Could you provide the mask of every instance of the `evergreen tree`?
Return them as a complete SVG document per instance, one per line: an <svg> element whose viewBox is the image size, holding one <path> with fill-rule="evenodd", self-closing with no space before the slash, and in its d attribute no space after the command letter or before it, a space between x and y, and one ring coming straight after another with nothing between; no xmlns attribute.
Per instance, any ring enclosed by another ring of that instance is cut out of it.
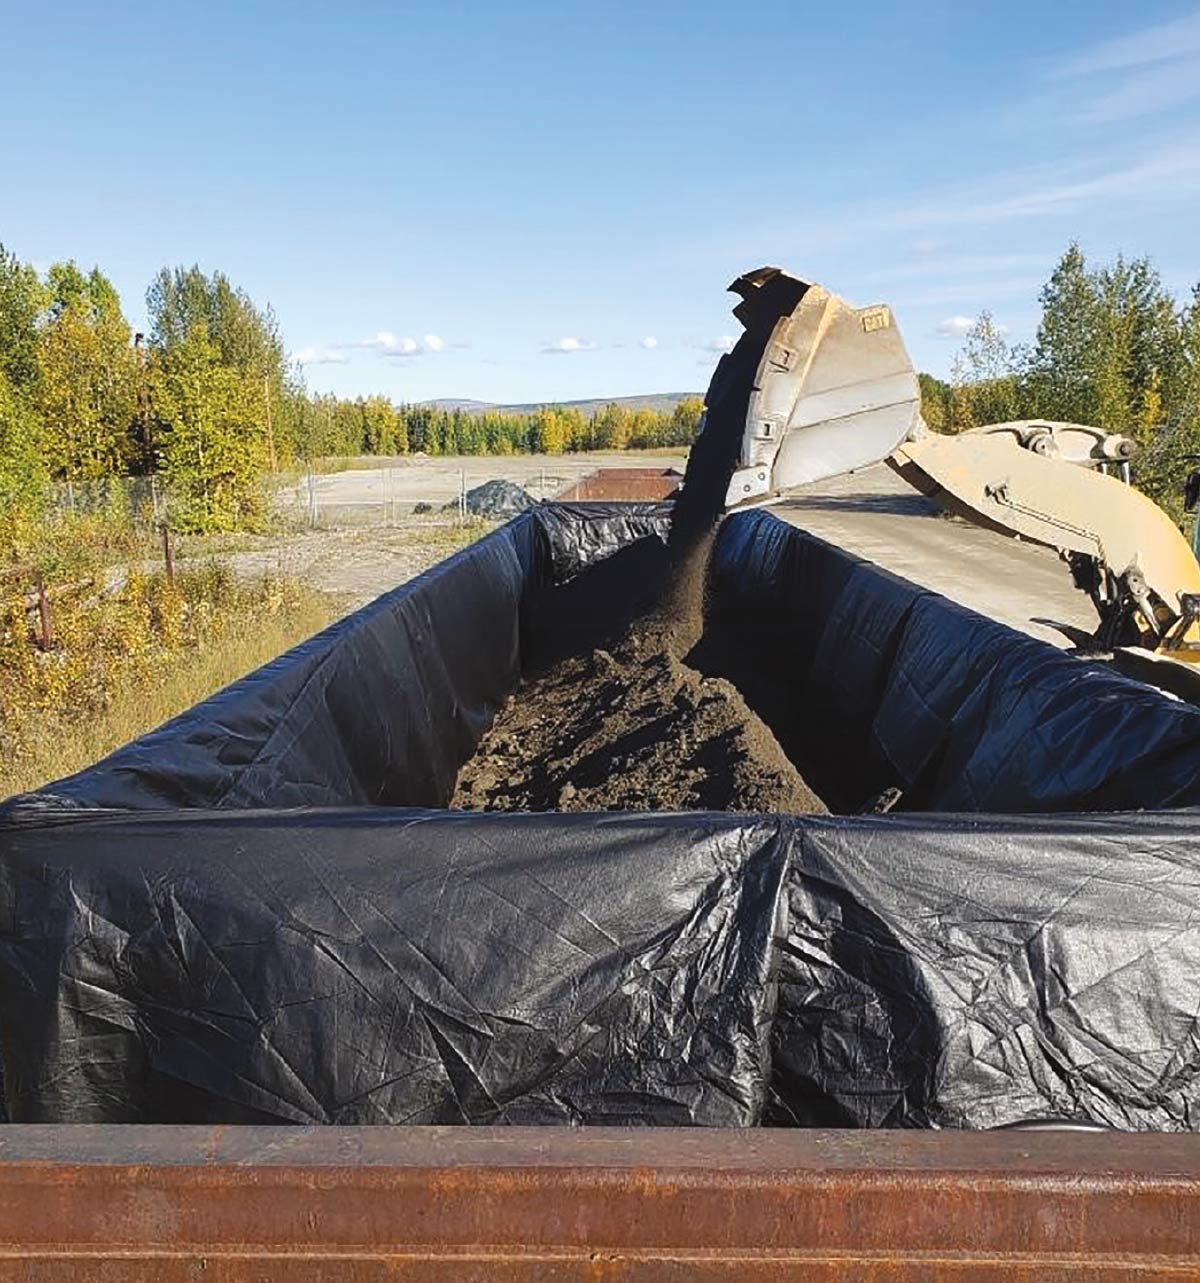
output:
<svg viewBox="0 0 1200 1283"><path fill-rule="evenodd" d="M918 376L922 417L929 428L936 432L948 432L950 411L950 386L934 376L922 372Z"/></svg>
<svg viewBox="0 0 1200 1283"><path fill-rule="evenodd" d="M16 388L5 371L0 368L0 517L15 511L36 511L41 505L48 476L41 446L40 427L29 398Z"/></svg>
<svg viewBox="0 0 1200 1283"><path fill-rule="evenodd" d="M36 394L40 372L38 319L45 306L45 292L34 268L22 264L0 244L0 515L40 506L47 478Z"/></svg>
<svg viewBox="0 0 1200 1283"><path fill-rule="evenodd" d="M1100 303L1094 278L1088 272L1085 258L1077 243L1071 243L1040 295L1042 316L1027 371L1028 411L1030 415L1082 423L1096 421L1095 348Z"/></svg>
<svg viewBox="0 0 1200 1283"><path fill-rule="evenodd" d="M38 354L39 335L38 320L45 306L45 293L35 269L21 263L0 244L0 369L6 377L13 392L19 393L27 390L35 383L39 373Z"/></svg>

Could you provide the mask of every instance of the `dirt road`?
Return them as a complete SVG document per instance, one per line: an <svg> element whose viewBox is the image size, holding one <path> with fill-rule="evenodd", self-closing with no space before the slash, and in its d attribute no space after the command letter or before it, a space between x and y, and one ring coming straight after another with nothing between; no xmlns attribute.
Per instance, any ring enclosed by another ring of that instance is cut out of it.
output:
<svg viewBox="0 0 1200 1283"><path fill-rule="evenodd" d="M404 527L325 529L295 532L284 536L240 536L235 550L220 550L189 556L186 552L175 561L180 569L202 564L214 556L242 580L276 576L299 580L316 590L336 596L345 613L361 607L383 593L412 578L493 527L483 522L464 527L440 523L412 523ZM143 567L148 571L159 569L158 563Z"/></svg>

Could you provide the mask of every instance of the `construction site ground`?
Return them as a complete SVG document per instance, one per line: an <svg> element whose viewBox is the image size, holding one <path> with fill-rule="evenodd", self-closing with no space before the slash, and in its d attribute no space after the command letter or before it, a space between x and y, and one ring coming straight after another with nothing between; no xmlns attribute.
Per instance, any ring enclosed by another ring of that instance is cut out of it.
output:
<svg viewBox="0 0 1200 1283"><path fill-rule="evenodd" d="M313 500L320 518L348 523L371 523L410 512L419 502L437 509L456 500L462 487L470 489L492 479L504 479L520 485L535 499L552 498L599 468L651 467L684 469L687 452L656 449L548 455L434 457L418 454L362 462L365 466L313 476ZM310 503L307 477L279 492L281 508L304 514Z"/></svg>
<svg viewBox="0 0 1200 1283"><path fill-rule="evenodd" d="M1096 626L1096 615L1086 596L1074 587L1068 566L1052 550L1010 538L943 514L938 505L914 490L883 464L807 486L771 510L782 519L998 621L1061 647L1070 642L1047 620L1090 631Z"/></svg>
<svg viewBox="0 0 1200 1283"><path fill-rule="evenodd" d="M648 462L682 468L687 462L682 454L629 452L585 455L416 459L316 476L321 502L317 529L305 529L293 506L291 533L240 539L238 550L228 557L236 573L251 576L276 570L302 579L318 590L340 594L350 610L426 569L482 528L458 531L452 516L439 512L417 519L410 514L417 503L441 504L454 498L464 473L468 488L494 478L513 480L538 497L544 477L548 497L596 467L643 466ZM1048 620L1090 630L1096 622L1089 601L1073 586L1068 568L1053 551L1005 537L947 516L883 465L806 486L772 510L778 517L995 619L1059 646L1068 643ZM384 515L382 471L387 470L391 509Z"/></svg>

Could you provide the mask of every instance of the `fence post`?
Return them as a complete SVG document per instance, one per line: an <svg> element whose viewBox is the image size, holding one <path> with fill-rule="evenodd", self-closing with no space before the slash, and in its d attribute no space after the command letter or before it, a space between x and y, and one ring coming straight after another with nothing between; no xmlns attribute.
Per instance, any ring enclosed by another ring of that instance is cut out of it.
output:
<svg viewBox="0 0 1200 1283"><path fill-rule="evenodd" d="M174 561L172 544L168 525L164 522L162 526L162 539L167 581L173 585L175 577Z"/></svg>
<svg viewBox="0 0 1200 1283"><path fill-rule="evenodd" d="M460 469L459 513L460 519L460 524L465 525L467 515L465 469Z"/></svg>
<svg viewBox="0 0 1200 1283"><path fill-rule="evenodd" d="M317 524L317 506L312 468L310 463L307 474L309 517L310 527L315 528Z"/></svg>
<svg viewBox="0 0 1200 1283"><path fill-rule="evenodd" d="M54 633L50 603L46 593L44 578L39 571L37 578L38 607L40 630L38 641L40 649L47 652L54 644Z"/></svg>

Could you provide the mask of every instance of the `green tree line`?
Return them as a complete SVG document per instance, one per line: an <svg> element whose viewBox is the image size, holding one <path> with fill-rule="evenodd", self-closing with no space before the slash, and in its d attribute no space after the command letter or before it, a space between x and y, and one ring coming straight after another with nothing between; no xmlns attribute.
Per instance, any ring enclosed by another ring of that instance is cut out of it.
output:
<svg viewBox="0 0 1200 1283"><path fill-rule="evenodd" d="M588 416L567 407L549 406L527 414L473 414L436 407L396 404L381 395L350 400L308 393L299 371L289 364L274 315L221 275L192 267L160 270L147 291L148 334L133 334L113 283L97 268L85 273L73 262L56 263L43 276L0 246L0 520L36 511L58 487L128 476L157 476L171 496L172 520L179 528L205 531L253 528L264 518L264 475L298 461L357 454L502 454L678 446L691 443L703 409L699 398L688 399L666 414L611 404Z"/></svg>
<svg viewBox="0 0 1200 1283"><path fill-rule="evenodd" d="M57 486L134 475L161 477L172 499L172 520L184 529L213 530L255 527L264 517L263 475L300 460L360 454L499 454L683 446L693 439L703 406L693 397L666 414L609 404L591 415L550 405L526 414L482 413L392 402L379 396L350 400L308 393L299 371L289 365L275 318L220 273L191 268L162 269L147 290L148 334L133 335L114 286L98 268L85 273L73 262L56 263L43 275L0 247L0 515L35 512ZM934 430L957 432L987 422L1037 417L1078 421L1135 436L1142 447L1135 473L1138 484L1173 510L1192 455L1200 454L1200 285L1187 300L1174 299L1146 258L1093 265L1071 244L1040 294L1042 316L1033 344L1012 348L989 314L982 313L967 336L949 383L921 374L923 413Z"/></svg>
<svg viewBox="0 0 1200 1283"><path fill-rule="evenodd" d="M1141 447L1133 468L1136 484L1178 516L1183 479L1200 450L1200 284L1183 300L1172 297L1150 259L1119 257L1111 263L1089 264L1079 246L1071 243L1039 295L1041 316L1034 341L1027 345L1010 345L989 312L982 313L966 336L948 383L921 375L923 414L933 430L955 433L990 423L1036 418L1084 423L1133 437Z"/></svg>
<svg viewBox="0 0 1200 1283"><path fill-rule="evenodd" d="M115 287L97 267L86 274L73 262L56 263L42 276L0 246L0 516L37 511L56 483L70 485L133 475L158 474L170 486L180 525L201 530L253 526L262 516L261 475L290 452L296 399L303 392L289 373L275 320L218 272L208 276L197 268L160 271L147 292L149 335L133 335Z"/></svg>
<svg viewBox="0 0 1200 1283"><path fill-rule="evenodd" d="M576 408L550 405L524 414L495 411L476 413L434 406L395 405L380 396L348 400L327 396L304 396L298 404L297 447L302 458L364 454L497 455L688 446L694 437L704 405L700 397L686 398L670 412L631 409L613 402L586 416Z"/></svg>

